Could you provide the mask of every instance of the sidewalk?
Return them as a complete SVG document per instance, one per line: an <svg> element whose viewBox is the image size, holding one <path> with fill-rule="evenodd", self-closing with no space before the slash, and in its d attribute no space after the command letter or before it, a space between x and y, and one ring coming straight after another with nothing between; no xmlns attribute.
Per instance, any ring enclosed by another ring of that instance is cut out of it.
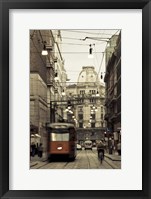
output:
<svg viewBox="0 0 151 199"><path fill-rule="evenodd" d="M106 153L104 154L106 158L107 163L112 166L113 169L121 169L121 156L119 156L117 152L113 152L113 154Z"/></svg>
<svg viewBox="0 0 151 199"><path fill-rule="evenodd" d="M41 157L43 158L38 157L38 155L35 155L33 158L31 155L30 160L30 167L31 167L35 166L39 164L39 162L43 162L47 161L47 158L45 157Z"/></svg>
<svg viewBox="0 0 151 199"><path fill-rule="evenodd" d="M113 161L121 161L121 155L120 157L117 153L111 154L106 153L104 154L105 156L106 157L112 160Z"/></svg>

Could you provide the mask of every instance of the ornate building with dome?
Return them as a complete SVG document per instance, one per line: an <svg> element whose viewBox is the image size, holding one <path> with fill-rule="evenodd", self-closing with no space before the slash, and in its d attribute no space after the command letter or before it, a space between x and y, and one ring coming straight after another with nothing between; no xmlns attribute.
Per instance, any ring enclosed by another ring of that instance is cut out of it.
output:
<svg viewBox="0 0 151 199"><path fill-rule="evenodd" d="M70 119L70 122L75 121L77 129L78 129L78 139L79 141L90 140L99 140L104 136L104 132L106 128L106 123L104 119L105 111L104 101L105 99L105 87L103 83L101 83L100 78L95 70L94 66L83 66L81 71L79 74L78 79L76 84L72 84L67 86L66 91L66 95L70 104L71 104L72 110L72 114L68 113L68 122Z"/></svg>

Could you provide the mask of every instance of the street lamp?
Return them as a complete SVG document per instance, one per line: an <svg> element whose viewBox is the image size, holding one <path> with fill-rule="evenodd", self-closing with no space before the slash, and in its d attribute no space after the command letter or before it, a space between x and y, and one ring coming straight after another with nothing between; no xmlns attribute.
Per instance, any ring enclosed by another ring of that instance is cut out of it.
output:
<svg viewBox="0 0 151 199"><path fill-rule="evenodd" d="M48 56L48 51L46 49L46 45L44 44L42 52L42 55L46 56L47 54Z"/></svg>
<svg viewBox="0 0 151 199"><path fill-rule="evenodd" d="M93 53L92 55L93 48L91 47L92 45L90 43L89 47L90 45L88 58L93 58Z"/></svg>
<svg viewBox="0 0 151 199"><path fill-rule="evenodd" d="M100 78L103 79L103 72L101 72L101 74ZM105 75L105 72L104 73Z"/></svg>
<svg viewBox="0 0 151 199"><path fill-rule="evenodd" d="M51 51L52 51L52 46L47 44L47 42L46 41L42 41L43 45L42 53L40 53L44 56L47 56L48 54L48 50Z"/></svg>
<svg viewBox="0 0 151 199"><path fill-rule="evenodd" d="M65 96L65 93L63 88L62 95L63 96Z"/></svg>
<svg viewBox="0 0 151 199"><path fill-rule="evenodd" d="M79 39L83 41L84 41L88 39L90 39L100 41L108 42L110 39L111 38L107 38L97 37L86 37L83 39Z"/></svg>

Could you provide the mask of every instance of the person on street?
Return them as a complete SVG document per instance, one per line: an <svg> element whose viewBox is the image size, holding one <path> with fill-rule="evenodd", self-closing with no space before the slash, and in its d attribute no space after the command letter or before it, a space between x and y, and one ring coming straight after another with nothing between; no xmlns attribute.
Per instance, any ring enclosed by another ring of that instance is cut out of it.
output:
<svg viewBox="0 0 151 199"><path fill-rule="evenodd" d="M112 154L113 152L113 143L112 138L109 138L109 154Z"/></svg>
<svg viewBox="0 0 151 199"><path fill-rule="evenodd" d="M41 159L43 153L43 149L42 144L41 142L38 148L38 155Z"/></svg>
<svg viewBox="0 0 151 199"><path fill-rule="evenodd" d="M36 146L34 142L32 142L31 147L31 154L33 158L35 155L36 150Z"/></svg>
<svg viewBox="0 0 151 199"><path fill-rule="evenodd" d="M103 140L99 140L101 141L97 144L98 157L99 157L99 153L102 152L103 152L103 157L104 159L104 154L106 146L106 145Z"/></svg>
<svg viewBox="0 0 151 199"><path fill-rule="evenodd" d="M120 141L117 145L117 149L119 157L121 154L121 144Z"/></svg>

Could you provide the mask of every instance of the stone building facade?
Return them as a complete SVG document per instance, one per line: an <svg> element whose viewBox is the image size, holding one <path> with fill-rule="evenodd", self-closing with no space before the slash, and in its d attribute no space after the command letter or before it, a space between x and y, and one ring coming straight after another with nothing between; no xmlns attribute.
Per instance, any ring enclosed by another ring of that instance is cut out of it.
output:
<svg viewBox="0 0 151 199"><path fill-rule="evenodd" d="M103 137L106 126L105 119L104 121L105 109L104 105L105 95L105 86L101 83L97 73L96 72L94 67L92 66L83 66L78 78L77 84L74 84L67 86L66 90L66 94L69 101L73 105L72 108L73 114L70 114L71 116L67 118L72 122L76 121L76 125L78 132L79 130L78 139L81 140L89 139L94 140L99 139Z"/></svg>
<svg viewBox="0 0 151 199"><path fill-rule="evenodd" d="M64 66L64 60L61 53L61 45L60 45L62 41L60 31L58 30L53 30L54 40L54 55L55 59L54 66L54 83L51 97L49 103L51 103L51 106L49 110L50 112L50 118L49 122L55 122L59 121L63 119L63 107L58 105L57 106L57 101L58 102L64 99L63 91L65 94L66 86L67 74L65 69Z"/></svg>
<svg viewBox="0 0 151 199"><path fill-rule="evenodd" d="M53 112L54 111L50 106L50 102L56 99L58 100L61 95L63 84L62 86L62 82L65 82L66 76L66 72L64 68L64 62L60 51L60 47L58 43L61 39L61 36L59 30L54 31L48 30L30 30L30 133L31 137L30 142L34 141L34 142L38 144L41 142L43 143L44 153L45 155L47 151L47 137L46 124L49 123L54 115ZM48 55L42 55L42 50L47 50ZM58 77L62 77L62 79L55 80L56 72Z"/></svg>
<svg viewBox="0 0 151 199"><path fill-rule="evenodd" d="M30 33L30 121L31 142L34 140L35 144L39 144L41 141L44 145L44 151L46 151L46 144L47 136L45 127L45 123L47 120L47 72L46 61L46 57L41 55L41 54L43 47L44 43L43 45L42 34L46 33L43 31L36 30L31 30ZM33 128L31 128L32 125Z"/></svg>
<svg viewBox="0 0 151 199"><path fill-rule="evenodd" d="M104 80L106 84L106 98L105 102L106 110L105 119L107 122L107 127L109 132L114 135L113 136L115 141L116 142L120 140L121 124L121 33L118 35L116 35L111 38L110 42L110 46L106 48L107 59L106 60L106 72Z"/></svg>

